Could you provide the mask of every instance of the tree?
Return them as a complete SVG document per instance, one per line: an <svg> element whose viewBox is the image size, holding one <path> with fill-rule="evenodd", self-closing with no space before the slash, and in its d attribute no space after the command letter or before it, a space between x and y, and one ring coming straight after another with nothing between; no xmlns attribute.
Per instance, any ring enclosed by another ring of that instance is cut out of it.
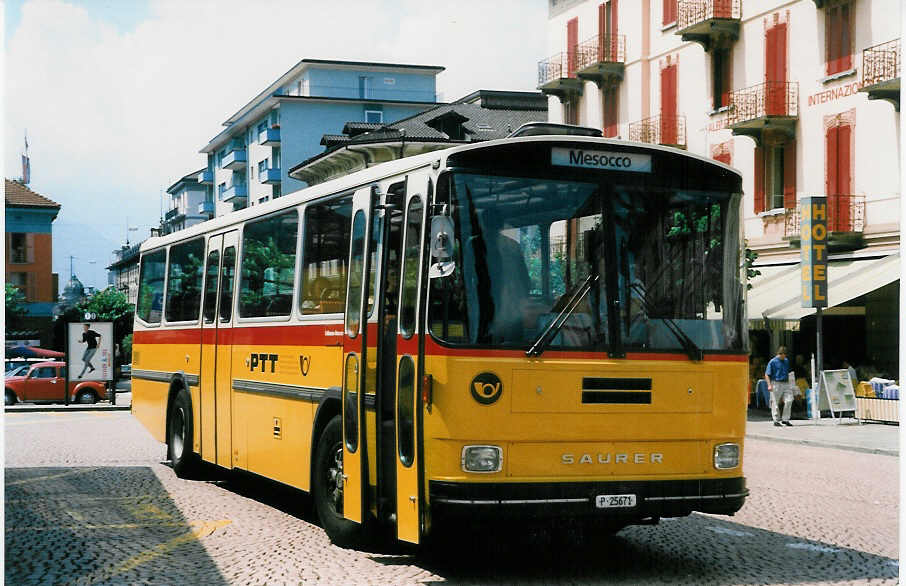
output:
<svg viewBox="0 0 906 586"><path fill-rule="evenodd" d="M6 307L5 311L6 325L7 329L14 329L18 327L23 317L27 314L26 301L26 297L18 287L7 283L5 287L5 291Z"/></svg>

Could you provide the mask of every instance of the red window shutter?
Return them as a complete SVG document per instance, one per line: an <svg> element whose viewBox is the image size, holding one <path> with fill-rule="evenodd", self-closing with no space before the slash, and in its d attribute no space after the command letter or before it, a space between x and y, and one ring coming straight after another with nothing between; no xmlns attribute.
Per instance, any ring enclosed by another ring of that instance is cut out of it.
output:
<svg viewBox="0 0 906 586"><path fill-rule="evenodd" d="M852 66L851 44L850 40L851 36L851 8L850 4L844 4L839 7L840 11L840 42L839 65L839 71L849 70Z"/></svg>
<svg viewBox="0 0 906 586"><path fill-rule="evenodd" d="M754 152L754 212L757 214L765 211L765 156L765 149L760 146L756 146Z"/></svg>
<svg viewBox="0 0 906 586"><path fill-rule="evenodd" d="M852 230L852 214L850 203L852 191L851 180L851 125L838 126L837 149L837 202L836 206L837 216L837 230L848 232Z"/></svg>
<svg viewBox="0 0 906 586"><path fill-rule="evenodd" d="M568 73L568 77L575 77L576 65L576 46L578 42L578 18L573 18L568 21L567 26L567 57L568 61L567 65Z"/></svg>
<svg viewBox="0 0 906 586"><path fill-rule="evenodd" d="M780 23L766 31L765 42L765 106L767 115L786 115L786 58L787 30L786 23Z"/></svg>
<svg viewBox="0 0 906 586"><path fill-rule="evenodd" d="M732 4L731 0L713 0L713 13L715 18L732 18Z"/></svg>
<svg viewBox="0 0 906 586"><path fill-rule="evenodd" d="M615 62L618 61L618 36L619 32L618 21L618 0L610 0L610 7L611 12L610 17L609 38L610 54L611 60Z"/></svg>
<svg viewBox="0 0 906 586"><path fill-rule="evenodd" d="M676 14L677 0L663 0L663 24L665 25L670 24L676 21Z"/></svg>
<svg viewBox="0 0 906 586"><path fill-rule="evenodd" d="M606 49L608 41L607 36L606 7L606 2L599 5L598 10L598 32L599 36L598 41L598 61L601 62L605 61Z"/></svg>
<svg viewBox="0 0 906 586"><path fill-rule="evenodd" d="M827 44L826 68L827 74L831 75L840 71L839 66L841 33L840 6L828 7L826 14L826 26Z"/></svg>
<svg viewBox="0 0 906 586"><path fill-rule="evenodd" d="M617 137L617 92L615 88L604 92L604 124L603 133L604 137Z"/></svg>
<svg viewBox="0 0 906 586"><path fill-rule="evenodd" d="M783 148L783 202L784 208L789 209L795 208L796 204L796 140L790 140Z"/></svg>
<svg viewBox="0 0 906 586"><path fill-rule="evenodd" d="M837 171L837 158L839 127L834 126L827 129L826 138L826 194L829 198L838 194Z"/></svg>
<svg viewBox="0 0 906 586"><path fill-rule="evenodd" d="M661 69L661 117L660 121L661 131L661 144L677 144L677 122L676 118L677 106L677 65L674 64Z"/></svg>

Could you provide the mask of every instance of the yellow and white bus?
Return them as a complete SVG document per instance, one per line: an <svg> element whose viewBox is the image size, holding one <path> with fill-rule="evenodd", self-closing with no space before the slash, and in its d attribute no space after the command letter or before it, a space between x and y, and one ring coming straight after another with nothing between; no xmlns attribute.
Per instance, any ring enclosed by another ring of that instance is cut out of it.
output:
<svg viewBox="0 0 906 586"><path fill-rule="evenodd" d="M142 244L133 354L133 413L167 449L177 475L190 475L202 460L227 469L241 469L309 492L329 538L340 544L355 543L365 525L390 526L400 540L418 543L439 525L477 518L578 518L609 531L698 511L733 515L748 496L742 471L747 389L747 352L740 215L741 176L726 165L675 149L593 137L546 134L464 145L381 164Z"/></svg>

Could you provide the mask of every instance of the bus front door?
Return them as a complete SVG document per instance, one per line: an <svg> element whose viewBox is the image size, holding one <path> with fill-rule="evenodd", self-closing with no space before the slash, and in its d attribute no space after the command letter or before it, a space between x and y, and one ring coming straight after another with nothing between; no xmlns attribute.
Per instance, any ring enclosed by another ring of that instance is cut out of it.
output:
<svg viewBox="0 0 906 586"><path fill-rule="evenodd" d="M215 416L216 337L218 288L221 260L223 235L210 236L208 241L204 272L202 323L202 339L199 390L199 415L197 427L200 437L201 450L200 454L203 460L216 464Z"/></svg>
<svg viewBox="0 0 906 586"><path fill-rule="evenodd" d="M368 362L375 359L369 355L369 346L375 343L369 339L369 317L374 303L374 259L376 248L376 235L372 225L375 193L370 186L359 190L354 194L353 205L344 329L344 370L342 394L343 452L343 515L347 520L363 523L366 506L366 496L368 464L365 406L366 397L369 389L374 390L373 370L368 368Z"/></svg>
<svg viewBox="0 0 906 586"><path fill-rule="evenodd" d="M426 208L430 186L427 171L410 175L407 179L404 207L403 233L401 237L401 267L395 276L390 270L387 278L398 280L397 290L399 294L394 333L396 337L396 364L394 413L395 429L395 458L397 534L399 540L414 543L420 543L423 526L424 496L422 453L422 411L425 407L421 391L424 374L423 356L424 352L423 336L424 322L417 317L424 313L426 278L422 257Z"/></svg>

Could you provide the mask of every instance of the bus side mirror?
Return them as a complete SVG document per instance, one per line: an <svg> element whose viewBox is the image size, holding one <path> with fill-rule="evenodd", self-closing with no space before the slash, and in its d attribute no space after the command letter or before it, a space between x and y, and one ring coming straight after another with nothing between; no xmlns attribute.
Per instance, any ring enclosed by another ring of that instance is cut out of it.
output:
<svg viewBox="0 0 906 586"><path fill-rule="evenodd" d="M430 254L434 262L430 265L428 275L429 279L448 276L453 273L456 264L451 260L453 255L453 223L451 217L444 215L432 216L431 227Z"/></svg>

